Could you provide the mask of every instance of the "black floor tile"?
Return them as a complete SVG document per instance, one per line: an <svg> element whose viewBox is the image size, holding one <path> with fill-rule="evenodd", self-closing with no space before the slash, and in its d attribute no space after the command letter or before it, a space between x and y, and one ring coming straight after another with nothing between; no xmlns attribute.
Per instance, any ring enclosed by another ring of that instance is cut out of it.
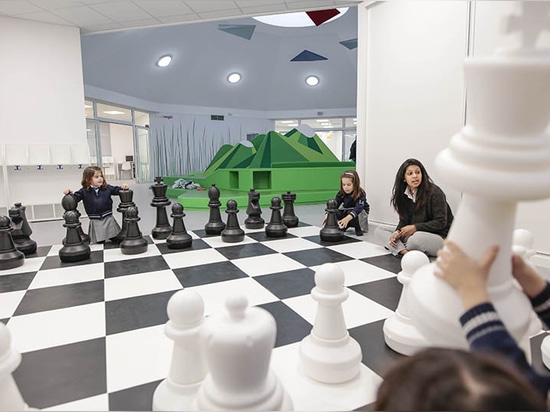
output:
<svg viewBox="0 0 550 412"><path fill-rule="evenodd" d="M317 248L313 249L291 252L284 253L284 255L293 259L308 267L314 266L321 265L325 263L331 263L340 262L348 260L352 260L353 258L333 250L325 248Z"/></svg>
<svg viewBox="0 0 550 412"><path fill-rule="evenodd" d="M149 257L136 258L117 261L106 262L104 265L104 274L105 278L110 278L120 276L130 275L149 272L169 269L169 267L165 260L160 256L147 256Z"/></svg>
<svg viewBox="0 0 550 412"><path fill-rule="evenodd" d="M309 294L315 285L314 279L315 273L314 271L308 268L304 268L295 270L253 277L255 280L280 299L286 299L292 297Z"/></svg>
<svg viewBox="0 0 550 412"><path fill-rule="evenodd" d="M270 312L274 316L277 327L277 333L275 347L282 346L300 341L311 332L312 325L310 324L282 302L278 301L257 306Z"/></svg>
<svg viewBox="0 0 550 412"><path fill-rule="evenodd" d="M224 261L215 263L183 268L173 269L174 274L175 274L183 287L189 287L196 286L229 280L248 277L248 275L241 270L239 268L229 261Z"/></svg>
<svg viewBox="0 0 550 412"><path fill-rule="evenodd" d="M349 288L393 311L397 309L398 304L401 297L402 289L402 285L395 276L391 278L383 279L362 284L350 286Z"/></svg>

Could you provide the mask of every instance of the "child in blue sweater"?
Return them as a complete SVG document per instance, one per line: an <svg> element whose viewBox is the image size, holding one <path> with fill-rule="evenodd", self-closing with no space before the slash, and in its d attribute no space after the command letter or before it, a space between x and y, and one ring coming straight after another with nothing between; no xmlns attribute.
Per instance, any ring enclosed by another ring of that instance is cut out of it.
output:
<svg viewBox="0 0 550 412"><path fill-rule="evenodd" d="M84 169L81 183L82 187L78 191L72 192L69 188L64 191L64 195L71 194L77 202L83 201L84 207L89 219L89 234L91 243L102 243L108 239L115 241L121 229L119 225L113 216L113 206L112 195L119 195L120 191L129 189L128 185L114 186L108 184L104 178L100 167L94 166L90 166Z"/></svg>
<svg viewBox="0 0 550 412"><path fill-rule="evenodd" d="M465 311L459 320L464 329L471 351L486 351L500 353L518 367L519 369L546 399L550 388L550 376L541 374L534 370L528 362L524 353L505 327L489 298L487 284L489 271L498 253L498 246L494 246L488 249L484 257L478 261L471 258L467 255L454 243L447 240L444 248L439 251L436 263L435 275L444 280L456 290L462 301ZM530 300L534 310L545 325L550 325L550 284L538 274L534 267L526 262L519 256L513 254L512 261L512 273L524 292Z"/></svg>

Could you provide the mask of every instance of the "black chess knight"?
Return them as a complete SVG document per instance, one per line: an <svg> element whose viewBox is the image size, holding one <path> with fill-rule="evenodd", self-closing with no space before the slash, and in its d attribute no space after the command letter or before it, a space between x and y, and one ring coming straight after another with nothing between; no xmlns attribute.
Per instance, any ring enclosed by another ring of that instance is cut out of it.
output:
<svg viewBox="0 0 550 412"><path fill-rule="evenodd" d="M15 203L13 207L9 209L9 216L12 222L13 231L11 233L14 242L17 248L27 256L28 255L36 252L37 244L34 240L30 239L30 235L32 234L32 230L26 218L25 207L20 203Z"/></svg>
<svg viewBox="0 0 550 412"><path fill-rule="evenodd" d="M5 270L14 268L24 265L25 257L24 253L18 250L17 249L10 233L13 229L11 226L9 217L5 216L0 216L0 270Z"/></svg>
<svg viewBox="0 0 550 412"><path fill-rule="evenodd" d="M256 192L252 187L248 193L248 204L246 212L248 216L244 222L246 228L251 229L256 229L263 228L265 223L264 219L260 217L262 212L261 210L259 201L260 197L260 193Z"/></svg>

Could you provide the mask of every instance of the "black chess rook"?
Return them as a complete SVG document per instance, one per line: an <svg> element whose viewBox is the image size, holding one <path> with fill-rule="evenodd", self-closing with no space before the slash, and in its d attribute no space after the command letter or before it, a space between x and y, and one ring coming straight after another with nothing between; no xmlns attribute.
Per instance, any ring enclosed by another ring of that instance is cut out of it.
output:
<svg viewBox="0 0 550 412"><path fill-rule="evenodd" d="M14 268L24 265L25 254L17 249L10 232L14 229L11 226L9 217L5 216L0 216L0 270L5 270Z"/></svg>
<svg viewBox="0 0 550 412"><path fill-rule="evenodd" d="M192 236L187 233L183 219L185 217L184 208L180 203L174 203L172 206L172 212L171 216L173 219L172 231L165 241L169 249L183 249L188 247L192 245Z"/></svg>
<svg viewBox="0 0 550 412"><path fill-rule="evenodd" d="M272 238L277 238L284 237L287 235L288 227L283 223L281 213L282 206L281 205L281 198L277 197L273 197L271 200L271 204L270 209L272 210L270 222L268 224L265 229L266 236Z"/></svg>
<svg viewBox="0 0 550 412"><path fill-rule="evenodd" d="M320 231L320 236L321 240L328 242L337 242L343 240L344 236L344 232L340 228L338 224L337 217L337 203L335 199L329 199L326 204L326 208L327 218L324 227Z"/></svg>
<svg viewBox="0 0 550 412"><path fill-rule="evenodd" d="M221 232L221 238L223 242L234 243L243 241L245 236L244 231L240 228L238 220L237 215L239 211L237 207L237 202L234 200L228 200L226 207L226 212L228 215L226 228Z"/></svg>
<svg viewBox="0 0 550 412"><path fill-rule="evenodd" d="M155 177L155 184L150 187L153 192L154 197L150 205L157 209L156 216L156 224L151 232L154 239L166 239L170 234L172 229L169 223L166 208L171 202L166 195L167 189L167 185L162 181L162 177Z"/></svg>
<svg viewBox="0 0 550 412"><path fill-rule="evenodd" d="M282 199L284 203L283 216L283 222L288 228L297 227L299 223L299 219L295 214L294 207L294 203L296 199L296 195L287 190L286 194L282 194Z"/></svg>
<svg viewBox="0 0 550 412"><path fill-rule="evenodd" d="M244 222L246 228L251 229L256 229L263 228L265 223L264 219L260 217L262 213L259 200L260 200L260 193L255 191L252 187L248 193L248 204L246 212L248 216Z"/></svg>
<svg viewBox="0 0 550 412"><path fill-rule="evenodd" d="M220 235L225 228L225 224L222 220L220 211L221 203L219 200L220 196L220 190L213 183L208 191L208 196L210 200L208 206L210 210L209 215L209 220L205 226L205 232L209 235Z"/></svg>

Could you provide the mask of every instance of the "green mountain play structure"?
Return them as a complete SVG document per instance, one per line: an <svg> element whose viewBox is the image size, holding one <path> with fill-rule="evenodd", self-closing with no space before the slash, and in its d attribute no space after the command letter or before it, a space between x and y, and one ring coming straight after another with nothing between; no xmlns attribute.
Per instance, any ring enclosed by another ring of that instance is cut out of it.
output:
<svg viewBox="0 0 550 412"><path fill-rule="evenodd" d="M317 135L306 136L296 128L283 135L274 131L259 135L250 141L244 141L233 145L225 145L221 147L204 172L200 173L193 172L186 176L173 176L163 177L164 183L168 185L167 196L177 199L186 209L193 210L208 209L208 190L173 188L174 183L180 179L197 183L203 188L209 189L213 183L220 191L221 210L225 209L226 202L231 199L236 200L240 209L245 210L248 202L248 193L251 188L260 193L260 204L262 208L269 208L272 197L289 192L296 194L295 204L313 204L324 203L335 196L339 186L339 177L344 170L355 169L355 163L351 161L339 161L336 157Z"/></svg>

